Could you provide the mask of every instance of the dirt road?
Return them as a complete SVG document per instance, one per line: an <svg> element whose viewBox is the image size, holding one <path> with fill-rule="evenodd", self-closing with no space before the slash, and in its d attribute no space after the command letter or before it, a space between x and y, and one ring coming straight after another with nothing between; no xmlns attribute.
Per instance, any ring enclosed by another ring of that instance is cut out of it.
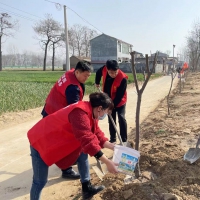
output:
<svg viewBox="0 0 200 200"><path fill-rule="evenodd" d="M9 127L4 127L0 132L0 200L18 199L22 200L29 199L29 192L31 184L32 178L31 160L29 154L29 144L26 135L27 131L40 119L40 109L30 110L32 117L28 121L19 123L21 118L23 122L23 115L18 116L16 124ZM53 199L74 199L74 194L76 194L80 188L80 184L79 181L64 180L60 178L61 172L56 166L52 166L49 170L49 180L42 194L42 199L48 200ZM153 80L149 82L144 92L142 100L140 120L141 122L147 117L150 112L154 110L159 103L167 94L169 90L171 80L171 76L164 76L164 77ZM126 111L126 117L128 125L128 131L130 132L135 125L135 113L137 97L134 86L128 89L128 99ZM108 125L107 118L100 123L100 126L107 136L109 136L108 131ZM95 163L95 159L91 158L90 163ZM106 151L105 153L109 156L112 152ZM178 82L176 77L174 85ZM10 124L14 124L12 121Z"/></svg>

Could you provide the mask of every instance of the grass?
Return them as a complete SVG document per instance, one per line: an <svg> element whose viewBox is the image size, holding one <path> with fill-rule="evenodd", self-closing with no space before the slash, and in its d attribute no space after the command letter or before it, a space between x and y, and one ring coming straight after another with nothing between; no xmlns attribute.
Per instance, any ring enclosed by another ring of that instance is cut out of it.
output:
<svg viewBox="0 0 200 200"><path fill-rule="evenodd" d="M161 129L160 129L155 133L156 135L160 134L165 133L165 130Z"/></svg>
<svg viewBox="0 0 200 200"><path fill-rule="evenodd" d="M55 72L49 71L1 71L0 74L0 115L3 113L8 112L25 110L38 107L43 106L46 98L49 92L53 85L59 78L64 72L62 71L53 71ZM95 91L94 85L95 77L94 72L87 81L85 85L86 85L86 90L85 94L89 94ZM128 83L133 83L133 74L127 74L129 78ZM143 80L142 74L137 74L139 82ZM151 78L156 78L162 75L154 74Z"/></svg>

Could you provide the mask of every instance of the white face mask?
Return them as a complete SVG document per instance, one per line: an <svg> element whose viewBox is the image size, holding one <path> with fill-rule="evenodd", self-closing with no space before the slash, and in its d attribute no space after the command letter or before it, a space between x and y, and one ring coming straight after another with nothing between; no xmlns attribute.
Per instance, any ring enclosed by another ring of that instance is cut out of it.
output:
<svg viewBox="0 0 200 200"><path fill-rule="evenodd" d="M103 116L99 116L98 118L99 120L103 120L107 115L105 112Z"/></svg>

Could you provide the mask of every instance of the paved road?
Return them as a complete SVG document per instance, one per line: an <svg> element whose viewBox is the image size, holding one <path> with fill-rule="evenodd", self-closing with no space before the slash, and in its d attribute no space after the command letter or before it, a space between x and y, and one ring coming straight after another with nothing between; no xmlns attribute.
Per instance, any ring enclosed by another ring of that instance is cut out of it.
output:
<svg viewBox="0 0 200 200"><path fill-rule="evenodd" d="M0 200L17 199L29 199L29 193L32 176L31 162L29 154L29 144L26 135L27 131L39 120L39 118L4 129L0 131ZM152 111L156 108L159 103L167 94L169 90L171 80L171 76L164 76L164 77L153 80L149 82L144 92L142 99L141 112L140 119L141 123L148 115ZM128 125L128 132L135 126L135 114L137 98L136 92L134 87L130 87L128 90L128 99L126 113L126 117ZM60 175L60 170L55 166L51 166L49 172L49 181L44 191L52 192L50 187L55 184L62 184L62 179L58 178ZM100 122L100 126L107 136L109 136L108 131L108 120L106 119ZM91 164L96 161L94 159L90 159ZM176 78L174 85L178 82ZM110 154L110 152L106 152L106 154Z"/></svg>

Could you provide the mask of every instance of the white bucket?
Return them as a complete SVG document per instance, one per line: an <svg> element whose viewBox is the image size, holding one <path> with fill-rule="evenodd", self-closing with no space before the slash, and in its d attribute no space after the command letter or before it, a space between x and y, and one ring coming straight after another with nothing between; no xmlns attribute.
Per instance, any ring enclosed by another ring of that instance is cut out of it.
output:
<svg viewBox="0 0 200 200"><path fill-rule="evenodd" d="M113 162L114 162L120 165L118 165L118 170L121 172L132 176L133 174L134 176L134 171L137 163L140 156L140 152L128 147L117 145L115 145L113 158Z"/></svg>

